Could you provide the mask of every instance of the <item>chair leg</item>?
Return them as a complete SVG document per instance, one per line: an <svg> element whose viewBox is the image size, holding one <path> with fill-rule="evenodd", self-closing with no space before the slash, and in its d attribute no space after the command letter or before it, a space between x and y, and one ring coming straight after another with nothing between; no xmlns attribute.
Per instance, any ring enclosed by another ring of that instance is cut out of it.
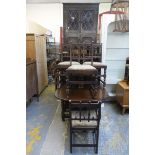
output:
<svg viewBox="0 0 155 155"><path fill-rule="evenodd" d="M122 109L122 115L124 115L126 108L124 106Z"/></svg>
<svg viewBox="0 0 155 155"><path fill-rule="evenodd" d="M61 117L63 122L65 121L64 115L62 111L61 113Z"/></svg>
<svg viewBox="0 0 155 155"><path fill-rule="evenodd" d="M70 128L70 153L72 153L72 130Z"/></svg>
<svg viewBox="0 0 155 155"><path fill-rule="evenodd" d="M61 115L62 121L66 121L64 119L64 105L62 100L61 103Z"/></svg>
<svg viewBox="0 0 155 155"><path fill-rule="evenodd" d="M39 102L39 94L37 94L37 102Z"/></svg>
<svg viewBox="0 0 155 155"><path fill-rule="evenodd" d="M98 151L98 143L99 133L99 129L97 129L96 132L96 148L95 152L97 155Z"/></svg>

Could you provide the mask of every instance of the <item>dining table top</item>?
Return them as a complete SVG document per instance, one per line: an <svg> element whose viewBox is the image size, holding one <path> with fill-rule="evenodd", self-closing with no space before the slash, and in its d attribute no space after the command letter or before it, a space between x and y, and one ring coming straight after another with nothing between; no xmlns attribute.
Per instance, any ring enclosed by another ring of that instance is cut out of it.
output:
<svg viewBox="0 0 155 155"><path fill-rule="evenodd" d="M98 100L102 101L108 97L108 92L107 94L106 88L105 88L101 86L99 86L98 90L97 88L97 93L96 91L94 98L92 95L90 91L90 89L84 87L80 88L73 88L69 89L69 91L67 94L67 89L66 85L62 85L61 87L56 89L55 94L56 97L61 100L67 101L72 100L81 101L88 100L86 101L91 100Z"/></svg>

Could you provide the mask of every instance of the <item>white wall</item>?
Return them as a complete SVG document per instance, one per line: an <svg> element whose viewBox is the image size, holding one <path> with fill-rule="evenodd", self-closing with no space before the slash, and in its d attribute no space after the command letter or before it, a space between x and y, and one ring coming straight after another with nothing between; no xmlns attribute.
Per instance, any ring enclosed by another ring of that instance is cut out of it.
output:
<svg viewBox="0 0 155 155"><path fill-rule="evenodd" d="M116 84L116 83L124 78L125 64L126 57L130 56L129 55L129 34L127 33L113 32L114 28L114 25L115 15L111 14L106 14L102 16L101 27L101 32L100 32L102 47L102 62L106 64L107 66L107 81L106 83L111 85L112 84Z"/></svg>
<svg viewBox="0 0 155 155"><path fill-rule="evenodd" d="M28 4L26 5L26 9L27 21L33 21L47 29L50 29L48 30L52 31L54 38L55 36L56 42L59 42L60 40L60 27L63 26L63 4L59 3L54 3L52 4ZM29 28L27 28L27 32L29 32ZM27 25L28 27L28 24Z"/></svg>
<svg viewBox="0 0 155 155"><path fill-rule="evenodd" d="M111 4L112 3L100 3L99 6L99 13L105 12L110 10Z"/></svg>
<svg viewBox="0 0 155 155"><path fill-rule="evenodd" d="M27 25L26 28L27 28L26 32L29 33L42 34L44 34L49 31L49 30L38 24L32 21L27 21Z"/></svg>
<svg viewBox="0 0 155 155"><path fill-rule="evenodd" d="M114 23L111 23L108 27L107 39L106 50L105 62L107 65L107 84L115 84L119 81L124 79L124 77L125 67L126 59L129 55L129 34L128 32L124 33L120 32L114 32L112 31L114 27Z"/></svg>
<svg viewBox="0 0 155 155"><path fill-rule="evenodd" d="M31 32L32 29L29 27L32 27L28 24L31 24L27 21L33 21L47 29L51 30L52 31L54 36L56 40L56 42L59 42L60 40L60 27L63 26L63 4L61 3L47 3L45 4L41 3L39 4L28 4L26 5L27 23L27 30L26 28L27 33ZM99 13L106 12L104 11L109 11L110 7L110 3L100 3L99 6Z"/></svg>

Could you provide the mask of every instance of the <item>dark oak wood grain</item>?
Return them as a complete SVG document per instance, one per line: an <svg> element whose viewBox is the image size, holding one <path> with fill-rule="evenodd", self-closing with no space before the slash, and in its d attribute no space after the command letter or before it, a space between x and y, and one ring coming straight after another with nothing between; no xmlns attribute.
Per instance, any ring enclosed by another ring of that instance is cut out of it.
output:
<svg viewBox="0 0 155 155"><path fill-rule="evenodd" d="M70 100L77 100L81 101L85 100L89 101L87 100L102 100L106 99L106 98L108 95L106 89L102 87L99 87L97 91L98 92L95 97L96 98L92 98L92 96L88 88L84 88L72 89L69 94L69 98L66 96L68 95L66 91L67 87L66 89L66 85L61 86L63 87L57 89L55 93L55 96L59 99L67 101Z"/></svg>

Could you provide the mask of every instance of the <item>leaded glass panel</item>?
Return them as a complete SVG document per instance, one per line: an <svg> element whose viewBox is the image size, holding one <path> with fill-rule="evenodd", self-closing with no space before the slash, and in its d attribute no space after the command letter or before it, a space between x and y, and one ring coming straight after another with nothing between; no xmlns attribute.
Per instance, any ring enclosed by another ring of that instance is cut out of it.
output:
<svg viewBox="0 0 155 155"><path fill-rule="evenodd" d="M77 10L69 10L68 13L68 18L67 29L70 30L78 30L79 28L79 14Z"/></svg>

